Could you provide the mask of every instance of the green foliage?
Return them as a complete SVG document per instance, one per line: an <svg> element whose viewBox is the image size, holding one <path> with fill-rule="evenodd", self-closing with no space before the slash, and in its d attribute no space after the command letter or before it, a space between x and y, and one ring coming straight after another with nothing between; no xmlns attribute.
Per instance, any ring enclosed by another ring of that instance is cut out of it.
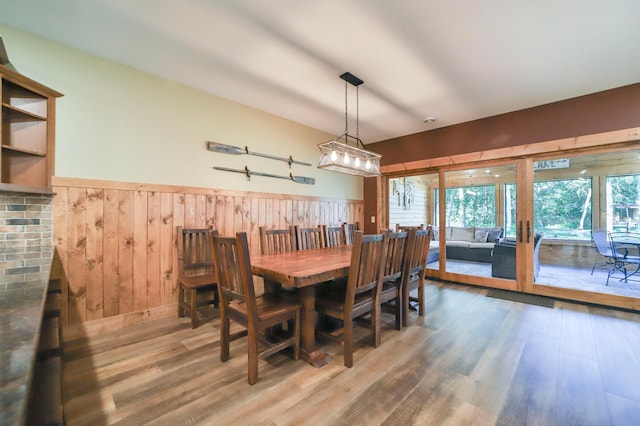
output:
<svg viewBox="0 0 640 426"><path fill-rule="evenodd" d="M446 188L446 219L447 226L453 226L468 227L472 226L481 227L491 227L496 225L496 190L495 185L487 185L485 186Z"/></svg>
<svg viewBox="0 0 640 426"><path fill-rule="evenodd" d="M592 228L592 203L592 178L539 181L534 182L534 229L545 234L545 238L572 239L590 239L590 232ZM494 185L446 188L446 226L470 226L487 227L496 226L496 190ZM601 201L607 203L607 212L614 205L640 204L640 175L607 176L607 193L610 199ZM505 224L506 235L513 236L516 231L516 184L505 184ZM636 217L640 214L636 208L630 216L635 225L640 227L640 218ZM438 191L435 190L435 207L437 212ZM620 216L619 220L628 220Z"/></svg>
<svg viewBox="0 0 640 426"><path fill-rule="evenodd" d="M572 179L534 182L534 217L536 230L541 231L549 236L571 230L591 230L591 190L592 184L591 179L582 178L578 179Z"/></svg>

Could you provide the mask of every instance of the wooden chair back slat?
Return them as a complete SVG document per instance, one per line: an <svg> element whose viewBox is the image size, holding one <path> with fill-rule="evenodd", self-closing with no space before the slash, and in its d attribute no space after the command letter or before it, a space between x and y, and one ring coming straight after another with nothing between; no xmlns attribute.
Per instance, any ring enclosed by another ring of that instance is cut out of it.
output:
<svg viewBox="0 0 640 426"><path fill-rule="evenodd" d="M182 227L177 227L178 237L178 263L180 275L197 275L209 273L213 273L213 264L211 254L212 235L217 235L217 232L211 228L195 229L186 229Z"/></svg>
<svg viewBox="0 0 640 426"><path fill-rule="evenodd" d="M345 231L344 227L340 226L336 227L329 227L325 225L322 225L324 231L326 243L326 247L334 247L343 245L347 244Z"/></svg>
<svg viewBox="0 0 640 426"><path fill-rule="evenodd" d="M383 270L382 265L385 247L385 238L384 234L363 235L362 231L357 231L356 234L352 254L347 289L347 299L345 305L354 304L355 296L361 293L377 289L378 285L381 281Z"/></svg>
<svg viewBox="0 0 640 426"><path fill-rule="evenodd" d="M314 228L300 228L296 226L297 246L297 250L305 250L321 248L327 247L322 225Z"/></svg>
<svg viewBox="0 0 640 426"><path fill-rule="evenodd" d="M387 250L384 263L384 281L394 281L400 278L403 273L408 252L409 232L389 232L387 235Z"/></svg>
<svg viewBox="0 0 640 426"><path fill-rule="evenodd" d="M259 227L261 250L261 254L273 254L289 252L297 250L297 245L295 229L292 225L287 229L265 229L263 226Z"/></svg>
<svg viewBox="0 0 640 426"><path fill-rule="evenodd" d="M251 300L256 298L253 292L253 283L250 263L249 266L249 285L248 286L243 283L243 272L246 276L246 272L242 269L247 267L240 258L239 239L231 237L214 237L214 253L215 261L218 266L217 270L218 284L220 291L220 295L223 303L227 304L235 300L251 304Z"/></svg>
<svg viewBox="0 0 640 426"><path fill-rule="evenodd" d="M359 230L360 230L359 224L358 222L350 224L345 222L342 225L342 226L344 230L346 240L346 244L353 244L355 237L355 232Z"/></svg>
<svg viewBox="0 0 640 426"><path fill-rule="evenodd" d="M413 234L412 249L408 258L408 271L409 275L421 274L424 278L424 273L427 267L427 259L430 245L431 235L431 228L427 229L410 230Z"/></svg>
<svg viewBox="0 0 640 426"><path fill-rule="evenodd" d="M402 232L402 231L406 232L412 229L417 230L424 230L425 228L424 224L422 224L415 226L406 225L396 224L395 231L398 232Z"/></svg>

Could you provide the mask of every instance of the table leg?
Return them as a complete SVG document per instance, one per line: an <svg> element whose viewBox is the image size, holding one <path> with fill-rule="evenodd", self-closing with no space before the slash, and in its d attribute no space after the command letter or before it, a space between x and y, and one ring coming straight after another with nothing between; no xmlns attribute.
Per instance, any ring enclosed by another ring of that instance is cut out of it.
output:
<svg viewBox="0 0 640 426"><path fill-rule="evenodd" d="M301 321L301 355L304 360L318 368L328 364L332 360L331 356L315 346L315 287L313 286L299 288L299 296L302 304Z"/></svg>

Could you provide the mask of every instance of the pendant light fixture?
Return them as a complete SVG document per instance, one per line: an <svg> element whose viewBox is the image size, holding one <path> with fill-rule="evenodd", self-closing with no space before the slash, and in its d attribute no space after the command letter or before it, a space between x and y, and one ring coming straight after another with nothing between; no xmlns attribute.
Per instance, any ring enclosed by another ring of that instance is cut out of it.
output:
<svg viewBox="0 0 640 426"><path fill-rule="evenodd" d="M345 81L345 130L343 134L332 140L318 145L322 155L317 168L338 172L366 177L380 176L380 165L381 155L365 149L363 142L359 137L359 87L363 82L362 80L347 71L339 77ZM348 83L356 88L356 136L350 135L348 129L348 105L347 101Z"/></svg>

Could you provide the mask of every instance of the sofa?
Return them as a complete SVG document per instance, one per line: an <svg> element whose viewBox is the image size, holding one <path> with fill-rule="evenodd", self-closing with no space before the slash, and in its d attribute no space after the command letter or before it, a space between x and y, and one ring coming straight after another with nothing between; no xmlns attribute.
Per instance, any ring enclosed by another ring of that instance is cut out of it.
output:
<svg viewBox="0 0 640 426"><path fill-rule="evenodd" d="M495 245L493 256L491 261L492 265L492 277L511 279L516 279L516 244L515 240L504 240ZM539 249L543 234L541 233L534 233L534 279L537 278L540 268L539 257Z"/></svg>
<svg viewBox="0 0 640 426"><path fill-rule="evenodd" d="M452 259L473 261L491 263L494 246L503 238L503 228L495 227L445 227L446 259ZM432 227L432 239L438 242L440 229L439 227ZM430 251L430 258L434 255ZM437 252L434 257L437 259Z"/></svg>

